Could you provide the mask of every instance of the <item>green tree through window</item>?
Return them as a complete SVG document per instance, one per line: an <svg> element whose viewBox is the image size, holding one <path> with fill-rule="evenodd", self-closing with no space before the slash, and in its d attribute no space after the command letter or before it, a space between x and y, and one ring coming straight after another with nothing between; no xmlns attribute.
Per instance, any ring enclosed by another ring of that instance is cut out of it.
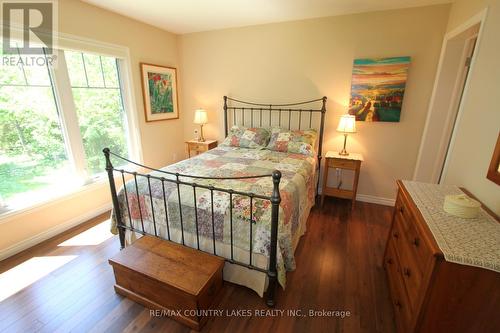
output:
<svg viewBox="0 0 500 333"><path fill-rule="evenodd" d="M71 153L71 145L67 139L64 113L68 111L58 102L57 90L54 84L64 84L64 82L54 82L55 78L52 69L45 66L25 66L21 65L17 66L0 66L0 214L4 209L5 202L12 208L35 201L76 184L81 184L83 180L77 177L75 158ZM103 147L109 147L115 152L128 157L129 151L126 114L124 108L120 79L118 59L111 57L72 51L63 51L67 66L57 69L67 71L71 91L80 132L78 137L84 150L84 161L80 164L85 166L85 174L89 178L104 171Z"/></svg>
<svg viewBox="0 0 500 333"><path fill-rule="evenodd" d="M65 51L65 55L75 104L86 157L87 169L92 175L104 171L105 164L102 155L102 147L109 147L112 151L124 156L128 156L128 151L126 139L125 114L123 107L117 64L114 58L69 51Z"/></svg>
<svg viewBox="0 0 500 333"><path fill-rule="evenodd" d="M4 66L0 69L0 197L7 202L17 194L36 190L47 186L68 174L69 167L56 104L47 67L25 68L21 66Z"/></svg>

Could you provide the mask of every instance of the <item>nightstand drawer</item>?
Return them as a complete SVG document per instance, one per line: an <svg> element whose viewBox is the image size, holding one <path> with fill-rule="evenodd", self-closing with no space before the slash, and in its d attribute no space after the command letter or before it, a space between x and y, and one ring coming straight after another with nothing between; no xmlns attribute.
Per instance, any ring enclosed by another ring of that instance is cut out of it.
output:
<svg viewBox="0 0 500 333"><path fill-rule="evenodd" d="M327 161L327 165L328 167L337 168L347 169L356 170L358 162L360 161L353 160L349 160L333 158L328 158Z"/></svg>
<svg viewBox="0 0 500 333"><path fill-rule="evenodd" d="M208 146L203 144L190 144L190 150L199 152L203 152L208 150Z"/></svg>
<svg viewBox="0 0 500 333"><path fill-rule="evenodd" d="M186 142L187 149L188 153L188 156L191 157L191 153L197 153L197 154L205 152L217 147L217 141L215 140L207 140L202 142L194 140L192 140Z"/></svg>

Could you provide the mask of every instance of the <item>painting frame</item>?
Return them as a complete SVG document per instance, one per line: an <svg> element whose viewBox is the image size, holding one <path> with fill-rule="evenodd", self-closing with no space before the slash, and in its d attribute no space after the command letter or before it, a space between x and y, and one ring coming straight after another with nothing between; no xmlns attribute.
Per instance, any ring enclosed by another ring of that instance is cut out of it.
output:
<svg viewBox="0 0 500 333"><path fill-rule="evenodd" d="M144 105L145 121L150 122L161 121L166 120L179 119L177 80L177 69L173 67L140 62L143 101Z"/></svg>
<svg viewBox="0 0 500 333"><path fill-rule="evenodd" d="M411 56L397 56L395 57L384 57L362 58L353 59L353 63L350 98L348 108L348 113L356 117L356 121L375 122L400 122L403 103L411 60Z"/></svg>

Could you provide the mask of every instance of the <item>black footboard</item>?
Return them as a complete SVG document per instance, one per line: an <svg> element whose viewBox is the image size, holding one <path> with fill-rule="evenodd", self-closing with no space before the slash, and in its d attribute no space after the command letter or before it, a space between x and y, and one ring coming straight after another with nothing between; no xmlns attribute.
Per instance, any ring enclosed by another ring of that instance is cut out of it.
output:
<svg viewBox="0 0 500 333"><path fill-rule="evenodd" d="M148 167L134 162L113 153L107 147L103 150L106 160L106 170L108 175L113 205L113 212L117 226L121 248L125 247L125 231L127 230L145 235L148 234L171 241L167 209L168 204L165 193L165 183L172 183L177 187L178 206L180 218L181 242L185 246L180 185L191 187L193 191L197 246L200 251L196 194L198 188L210 191L212 227L213 254L216 255L216 247L214 215L214 204L213 197L214 191L227 193L229 197L230 246L231 252L230 258L223 258L228 262L266 273L269 279L266 300L267 305L271 307L275 305L275 293L277 285L277 254L279 207L281 201L279 188L281 176L280 171L276 170L269 174L238 177L205 177L173 173ZM269 262L267 270L256 266L252 263L253 232L252 234L253 206L255 199L266 200L271 203L271 220ZM248 197L250 206L250 235L249 262L244 263L234 259L233 252L233 195ZM273 191L270 197L252 193L248 193L196 183L195 179L221 180L259 178L271 177L273 182ZM163 191L163 207L165 211L166 237L159 234L157 230L157 221L154 212L154 204L151 186L151 180L161 181ZM146 231L139 197L138 177L145 177L148 186L145 194L149 196L152 214L153 233ZM114 167L111 161L111 156L146 169L167 175L169 178L118 169ZM126 183L126 176L135 186L136 203L140 217L140 227L135 227L132 221ZM123 182L124 197L126 201L126 209L122 213L115 182ZM130 225L125 224L121 214L128 214ZM119 175L116 180L114 174ZM183 179L190 178L190 182Z"/></svg>

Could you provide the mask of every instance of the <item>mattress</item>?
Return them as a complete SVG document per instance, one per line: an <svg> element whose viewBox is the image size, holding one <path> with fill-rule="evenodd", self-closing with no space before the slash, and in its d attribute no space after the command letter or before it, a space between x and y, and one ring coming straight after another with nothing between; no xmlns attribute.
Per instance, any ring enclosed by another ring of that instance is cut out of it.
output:
<svg viewBox="0 0 500 333"><path fill-rule="evenodd" d="M123 223L145 232L192 247L230 259L267 269L270 247L271 206L269 201L253 198L251 205L249 197L233 194L232 199L232 209L230 213L230 196L227 192L213 191L189 185L179 185L175 183L146 178L139 175L136 183L133 179L127 182L125 188L121 188L118 194L120 210ZM279 212L277 266L279 283L284 288L286 284L286 271L295 270L294 252L300 237L304 234L307 217L314 202L316 186L316 158L307 155L233 147L219 147L204 153L161 169L169 172L210 177L230 177L269 174L276 169L282 172L280 187L281 202ZM267 196L271 195L273 186L271 177L231 180L196 179L179 176L181 181ZM262 296L267 286L267 278L266 273L227 263L223 273L225 280L249 287ZM126 235L126 244L132 242L141 235L127 230ZM175 176L152 171L153 176L175 179ZM112 217L112 232L117 233L114 211Z"/></svg>

